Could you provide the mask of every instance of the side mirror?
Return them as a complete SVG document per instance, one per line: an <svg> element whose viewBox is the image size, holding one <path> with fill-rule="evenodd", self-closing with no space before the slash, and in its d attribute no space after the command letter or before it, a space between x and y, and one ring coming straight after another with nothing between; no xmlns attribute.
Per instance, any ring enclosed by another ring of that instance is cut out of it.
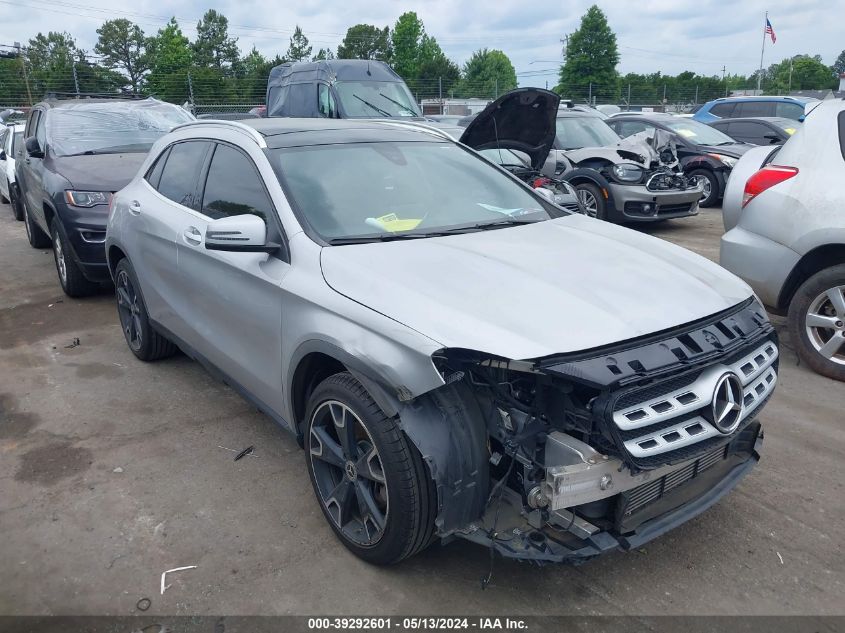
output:
<svg viewBox="0 0 845 633"><path fill-rule="evenodd" d="M545 187L539 187L534 189L534 192L542 197L547 201L552 204L556 204L555 199L554 192L549 189Z"/></svg>
<svg viewBox="0 0 845 633"><path fill-rule="evenodd" d="M37 158L43 158L44 154L43 150L40 146L39 142L35 136L29 136L25 141L25 146L27 153L30 157Z"/></svg>
<svg viewBox="0 0 845 633"><path fill-rule="evenodd" d="M259 252L272 253L280 249L280 244L266 243L267 228L263 219L252 213L221 218L208 223L205 236L205 249L232 252Z"/></svg>
<svg viewBox="0 0 845 633"><path fill-rule="evenodd" d="M0 161L4 161L7 160L7 156L5 151L1 150L0 151Z"/></svg>

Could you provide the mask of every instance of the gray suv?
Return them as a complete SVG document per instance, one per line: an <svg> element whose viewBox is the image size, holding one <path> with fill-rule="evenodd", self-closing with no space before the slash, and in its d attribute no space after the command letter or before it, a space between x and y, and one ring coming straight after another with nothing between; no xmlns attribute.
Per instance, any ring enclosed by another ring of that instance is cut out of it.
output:
<svg viewBox="0 0 845 633"><path fill-rule="evenodd" d="M200 121L179 127L156 143L135 179L114 198L106 239L108 265L116 284L118 317L131 351L142 360L162 359L180 347L298 438L320 508L341 543L365 560L386 565L407 558L437 539L465 538L507 557L538 562L580 561L611 550L636 548L705 510L733 488L757 463L763 436L758 416L778 380L778 345L772 326L747 285L712 262L658 239L561 209L515 177L439 131L391 122L273 118L241 122Z"/></svg>

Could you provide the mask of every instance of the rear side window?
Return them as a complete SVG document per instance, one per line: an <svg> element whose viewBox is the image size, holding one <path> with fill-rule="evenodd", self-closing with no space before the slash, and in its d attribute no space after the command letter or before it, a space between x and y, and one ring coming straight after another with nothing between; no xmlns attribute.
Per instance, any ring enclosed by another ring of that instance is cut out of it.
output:
<svg viewBox="0 0 845 633"><path fill-rule="evenodd" d="M166 148L160 155L152 167L148 171L145 178L153 188L158 188L160 179L170 148Z"/></svg>
<svg viewBox="0 0 845 633"><path fill-rule="evenodd" d="M214 219L243 214L254 214L260 216L269 224L273 212L273 208L261 177L250 159L243 153L227 145L217 144L209 168L202 201L202 213Z"/></svg>
<svg viewBox="0 0 845 633"><path fill-rule="evenodd" d="M789 118L795 120L799 120L804 114L804 107L801 105L796 103L782 102L776 103L775 112L775 116Z"/></svg>
<svg viewBox="0 0 845 633"><path fill-rule="evenodd" d="M25 136L28 138L34 135L38 120L41 113L40 110L33 110L30 115L28 119L25 131Z"/></svg>
<svg viewBox="0 0 845 633"><path fill-rule="evenodd" d="M175 144L171 148L161 173L157 189L162 195L179 204L195 210L199 210L199 202L197 193L199 177L210 143L201 141L189 141Z"/></svg>
<svg viewBox="0 0 845 633"><path fill-rule="evenodd" d="M729 118L733 116L733 113L737 104L733 103L722 103L714 105L710 110L710 113L716 116L723 118Z"/></svg>
<svg viewBox="0 0 845 633"><path fill-rule="evenodd" d="M771 102L757 101L749 101L738 104L737 111L734 116L743 117L773 116L775 103Z"/></svg>

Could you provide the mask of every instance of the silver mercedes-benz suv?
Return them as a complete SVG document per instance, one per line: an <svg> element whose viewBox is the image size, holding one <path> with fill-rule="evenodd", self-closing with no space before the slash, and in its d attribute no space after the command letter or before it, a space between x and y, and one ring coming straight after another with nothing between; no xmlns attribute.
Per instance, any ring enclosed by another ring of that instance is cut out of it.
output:
<svg viewBox="0 0 845 633"><path fill-rule="evenodd" d="M116 284L118 313L127 343L137 357L148 362L172 354L177 346L294 434L305 449L307 467L322 511L342 544L367 561L390 564L414 554L436 539L465 538L509 557L544 562L580 561L610 550L635 548L705 510L733 488L758 462L762 433L757 417L777 381L778 349L774 330L746 284L713 263L664 241L561 209L498 166L437 131L393 122L278 118L239 122L201 121L181 126L156 143L136 178L113 198L106 243L108 263Z"/></svg>

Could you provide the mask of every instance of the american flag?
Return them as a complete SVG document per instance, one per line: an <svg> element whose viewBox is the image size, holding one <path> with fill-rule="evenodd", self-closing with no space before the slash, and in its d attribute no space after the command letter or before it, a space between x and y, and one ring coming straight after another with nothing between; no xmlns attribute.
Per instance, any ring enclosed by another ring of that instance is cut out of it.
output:
<svg viewBox="0 0 845 633"><path fill-rule="evenodd" d="M772 26L770 22L767 17L766 21L765 34L766 34L770 35L773 45L776 41L776 36Z"/></svg>

